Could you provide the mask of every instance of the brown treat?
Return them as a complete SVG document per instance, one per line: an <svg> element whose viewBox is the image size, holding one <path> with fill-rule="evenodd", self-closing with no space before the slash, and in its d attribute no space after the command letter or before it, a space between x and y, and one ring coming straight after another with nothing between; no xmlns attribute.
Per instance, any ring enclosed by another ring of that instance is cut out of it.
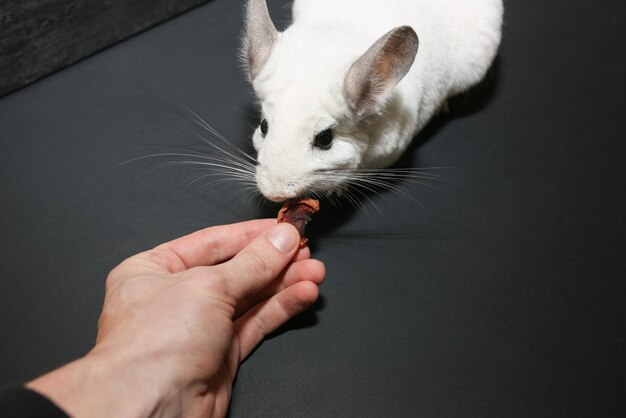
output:
<svg viewBox="0 0 626 418"><path fill-rule="evenodd" d="M308 240L304 235L306 225L311 219L311 215L319 211L319 201L315 199L310 198L308 199L295 199L287 201L283 206L279 212L277 218L278 223L286 222L291 224L297 228L301 235L300 247L302 247L306 244Z"/></svg>

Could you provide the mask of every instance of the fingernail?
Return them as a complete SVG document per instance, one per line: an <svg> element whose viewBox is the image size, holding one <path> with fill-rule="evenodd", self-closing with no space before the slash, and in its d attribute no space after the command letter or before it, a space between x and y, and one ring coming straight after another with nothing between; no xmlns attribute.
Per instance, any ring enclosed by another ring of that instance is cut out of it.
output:
<svg viewBox="0 0 626 418"><path fill-rule="evenodd" d="M291 251L299 242L299 237L295 228L287 224L278 224L271 229L267 236L268 240L272 243L272 245L282 253L287 253Z"/></svg>

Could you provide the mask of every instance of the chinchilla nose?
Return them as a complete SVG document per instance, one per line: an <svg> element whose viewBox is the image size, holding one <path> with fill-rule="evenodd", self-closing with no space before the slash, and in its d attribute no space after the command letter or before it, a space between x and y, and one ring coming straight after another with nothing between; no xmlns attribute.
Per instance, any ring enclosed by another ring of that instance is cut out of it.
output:
<svg viewBox="0 0 626 418"><path fill-rule="evenodd" d="M283 196L277 195L265 195L266 198L271 201L277 203L281 203L286 201L290 199L288 198Z"/></svg>
<svg viewBox="0 0 626 418"><path fill-rule="evenodd" d="M297 182L292 177L274 173L274 172L261 165L257 167L257 185L262 194L269 200L276 202L282 202L297 197Z"/></svg>
<svg viewBox="0 0 626 418"><path fill-rule="evenodd" d="M262 193L268 200L279 203L286 201L290 199L294 199L298 196L290 191L294 190L286 187L280 187L278 188L274 188L267 190L261 189Z"/></svg>

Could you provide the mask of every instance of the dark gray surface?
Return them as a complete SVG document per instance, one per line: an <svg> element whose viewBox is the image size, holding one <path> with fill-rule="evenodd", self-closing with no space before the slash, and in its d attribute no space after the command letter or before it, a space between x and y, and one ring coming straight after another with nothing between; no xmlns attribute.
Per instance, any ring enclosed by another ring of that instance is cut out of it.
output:
<svg viewBox="0 0 626 418"><path fill-rule="evenodd" d="M444 184L442 192L408 183L400 186L423 204L393 193L373 197L357 210L325 208L310 226L314 255L327 263L328 275L319 304L257 350L241 369L233 395L231 417L423 416L428 417L624 417L625 274L624 100L625 82L623 2L599 1L507 2L505 33L499 64L482 87L456 101L452 116L432 124L403 161L413 166L453 168L436 171L470 190ZM194 139L168 131L195 132L192 123L176 114L189 106L244 147L255 117L248 87L235 59L241 11L238 2L221 0L205 6L0 100L0 267L0 383L30 378L84 353L93 343L107 271L128 255L204 226L258 217L263 212L234 187L181 190L180 184L192 174L179 167L142 173L157 161L116 165L137 156L169 150L153 144L195 145ZM288 11L281 1L272 1L272 14L284 25Z"/></svg>
<svg viewBox="0 0 626 418"><path fill-rule="evenodd" d="M5 94L59 69L63 68L110 45L202 3L207 0L127 0L123 1L103 0L2 0L0 4L0 96Z"/></svg>

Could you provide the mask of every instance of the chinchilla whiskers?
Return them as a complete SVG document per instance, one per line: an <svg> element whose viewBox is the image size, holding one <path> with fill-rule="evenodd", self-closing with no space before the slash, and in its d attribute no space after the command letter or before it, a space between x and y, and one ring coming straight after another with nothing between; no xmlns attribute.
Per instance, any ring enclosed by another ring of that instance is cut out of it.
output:
<svg viewBox="0 0 626 418"><path fill-rule="evenodd" d="M258 206L262 203L264 198L262 194L255 183L255 184L245 187L242 190L246 196L243 202L243 206L247 205L250 200Z"/></svg>
<svg viewBox="0 0 626 418"><path fill-rule="evenodd" d="M349 190L343 190L343 194L342 196L346 198L356 209L357 207L362 206L362 202Z"/></svg>
<svg viewBox="0 0 626 418"><path fill-rule="evenodd" d="M171 161L167 161L156 164L146 170L146 173L159 169L167 167L178 166L201 168L211 171L212 170L217 173L226 173L234 175L239 175L247 177L254 174L254 172L237 166L231 166L227 163L216 163L203 161L183 160L175 160Z"/></svg>
<svg viewBox="0 0 626 418"><path fill-rule="evenodd" d="M247 175L236 172L226 172L222 170L209 170L201 169L198 174L191 176L180 184L185 188L208 179L212 179L216 178L219 180L236 181L244 185L255 185L254 179Z"/></svg>
<svg viewBox="0 0 626 418"><path fill-rule="evenodd" d="M184 114L177 111L179 115L199 128L203 132L184 132L168 128L159 128L184 138L193 140L197 144L188 146L176 144L151 144L160 147L169 148L168 152L161 152L140 156L124 162L119 165L123 165L143 160L154 160L159 161L142 171L141 176L168 167L180 167L193 174L181 182L181 193L193 186L198 192L213 187L236 182L243 187L237 189L244 192L247 196L246 201L262 196L256 185L256 158L238 147L223 134L208 123L190 108L183 106L188 113Z"/></svg>
<svg viewBox="0 0 626 418"><path fill-rule="evenodd" d="M142 156L126 161L120 165L144 159L160 157L186 157L196 159L212 161L241 167L242 169L255 171L256 160L245 159L238 155L223 148L204 137L195 133L186 133L170 129L165 129L171 132L186 138L192 137L192 139L199 140L202 146L207 146L213 151L211 154L194 149L181 146L155 144L158 146L167 147L182 150L179 152L168 152L156 153Z"/></svg>
<svg viewBox="0 0 626 418"><path fill-rule="evenodd" d="M340 186L333 186L327 187L332 194L340 190L345 198L351 203L357 205L362 205L363 200L367 201L375 207L377 207L369 196L372 195L379 195L384 199L389 201L384 192L390 192L408 199L419 205L421 207L425 207L416 198L399 187L400 180L404 180L427 187L438 189L438 188L425 182L412 178L406 178L398 173L391 176L385 175L378 175L373 171L360 172L356 170L327 170L315 173L320 184L329 183L335 183L339 177L350 186L347 188L340 188ZM409 173L415 175L414 170Z"/></svg>
<svg viewBox="0 0 626 418"><path fill-rule="evenodd" d="M224 143L231 147L236 152L249 161L256 164L256 158L242 150L242 149L233 144L226 136L202 118L193 110L185 106L188 112L194 116L191 119L192 123L196 124L200 128L205 130ZM214 145L213 143L209 141L209 144Z"/></svg>
<svg viewBox="0 0 626 418"><path fill-rule="evenodd" d="M370 190L360 190L360 188L347 188L342 184L337 184L337 178L340 177L344 180L350 180L343 174L339 176L330 174L329 172L316 172L315 176L318 189L327 191L323 194L329 198L334 196L338 203L340 201L335 197L341 192L342 197L355 207L361 207L369 214L366 207L363 202L366 201L382 214L382 212L367 194L370 193L375 193L380 194L380 192L370 188ZM367 186L363 188L361 189L367 189Z"/></svg>
<svg viewBox="0 0 626 418"><path fill-rule="evenodd" d="M212 186L216 186L224 183L235 182L245 186L256 186L255 175L255 166L249 163L245 163L225 157L208 155L194 152L170 152L166 153L158 153L141 156L125 162L123 164L144 160L168 158L175 158L167 161L162 161L152 165L141 172L139 176L146 175L152 172L169 167L181 167L185 168L189 171L196 173L182 182L179 194L183 192L193 185L198 184L206 180L212 180L201 185L199 191L204 190Z"/></svg>
<svg viewBox="0 0 626 418"><path fill-rule="evenodd" d="M341 206L341 202L337 197L338 187L332 187L322 193L331 204L335 207L339 207Z"/></svg>
<svg viewBox="0 0 626 418"><path fill-rule="evenodd" d="M208 189L226 184L237 184L246 188L253 186L256 187L256 184L252 175L239 172L221 169L217 170L210 169L212 170L202 169L196 174L190 177L181 183L180 194L193 187L195 192L201 192Z"/></svg>
<svg viewBox="0 0 626 418"><path fill-rule="evenodd" d="M367 215L371 217L366 205L363 204L362 198L368 202L384 217L385 215L383 211L377 206L367 194L358 188L351 188L346 193L348 194L352 193L356 200L365 211Z"/></svg>
<svg viewBox="0 0 626 418"><path fill-rule="evenodd" d="M393 176L383 175L379 176L369 175L355 175L350 177L353 182L361 182L381 187L385 189L391 190L399 187L400 184L404 182L418 185L440 191L443 190L432 183L442 183L443 181L439 179L423 176L413 176L409 177L405 176Z"/></svg>
<svg viewBox="0 0 626 418"><path fill-rule="evenodd" d="M224 158L194 153L168 153L157 153L140 156L124 162L119 165L122 165L146 159L152 159L162 157L174 157L197 158L201 161L191 160L172 160L161 164L171 164L173 165L181 163L213 166L226 168L226 166L239 168L241 170L254 172L255 166L251 164L244 164L238 161L234 161L227 158Z"/></svg>
<svg viewBox="0 0 626 418"><path fill-rule="evenodd" d="M256 183L254 178L255 174L254 170L237 166L230 166L226 164L213 164L201 163L199 164L195 164L197 169L195 170L199 173L195 176L200 181L203 179L213 177L218 177L226 179L236 180L243 184L249 185ZM189 163L188 161L183 163Z"/></svg>
<svg viewBox="0 0 626 418"><path fill-rule="evenodd" d="M427 169L356 169L334 170L328 170L328 172L337 175L344 175L357 176L360 178L372 178L390 180L405 180L409 181L414 179L427 180L435 182L448 183L453 184L451 180L443 176L425 171L427 170L437 169L441 167L435 167Z"/></svg>
<svg viewBox="0 0 626 418"><path fill-rule="evenodd" d="M171 130L170 131L187 138L190 137L193 139L198 140L202 146L207 146L219 155L209 154L195 150L191 150L179 153L162 153L145 155L129 161L134 161L140 159L169 156L174 157L188 157L202 159L239 167L243 170L254 172L256 170L255 159L251 161L243 158L234 152L229 151L223 147L221 147L208 139L196 133L187 133ZM243 152L237 148L231 144L236 150Z"/></svg>
<svg viewBox="0 0 626 418"><path fill-rule="evenodd" d="M408 199L415 203L421 207L424 208L423 204L417 200L414 196L401 189L397 183L384 180L365 178L359 176L349 177L350 185L357 189L363 189L373 194L377 194L388 200L383 193L386 191ZM421 185L430 186L425 183Z"/></svg>
<svg viewBox="0 0 626 418"><path fill-rule="evenodd" d="M170 128L161 128L161 129L186 139L191 139L198 142L199 146L206 147L213 151L223 155L230 160L252 165L256 165L256 159L252 156L239 148L230 141L222 134L210 131L209 132L213 137L223 142L232 149L232 152L218 145L213 141L195 132L185 132ZM167 147L177 149L181 149L186 152L190 152L207 157L211 155L190 147L185 147L181 145L161 144L152 144L156 146ZM202 125L201 125L200 126L203 130L207 129ZM198 122L191 120L192 123L197 124Z"/></svg>
<svg viewBox="0 0 626 418"><path fill-rule="evenodd" d="M216 151L224 155L224 158L231 167L230 172L221 173L223 177L230 177L246 187L239 189L246 197L243 203L245 206L251 199L257 206L263 203L263 196L258 189L255 178L256 172L256 158L237 147L222 134L216 130L198 116L198 123L211 134L226 144L232 151L224 147L218 145L199 134L193 135L198 139ZM214 181L207 185L201 187L199 191L215 185L224 183L227 181Z"/></svg>
<svg viewBox="0 0 626 418"><path fill-rule="evenodd" d="M201 141L208 146L234 161L238 161L242 164L253 166L256 164L256 159L248 160L227 150L224 148L219 146L201 135L195 133L191 135ZM234 148L242 153L244 152L239 149L233 146Z"/></svg>
<svg viewBox="0 0 626 418"><path fill-rule="evenodd" d="M226 177L222 177L203 184L198 188L198 191L202 191L214 186L216 186L220 184L230 183L234 182L237 183L241 183L241 179Z"/></svg>
<svg viewBox="0 0 626 418"><path fill-rule="evenodd" d="M402 183L404 182L426 187L440 191L444 191L439 186L452 186L467 192L471 193L471 190L460 184L444 176L430 172L434 170L448 169L451 167L427 167L425 168L399 168L377 169L362 169L354 170L352 174L362 178L374 179L391 183Z"/></svg>

